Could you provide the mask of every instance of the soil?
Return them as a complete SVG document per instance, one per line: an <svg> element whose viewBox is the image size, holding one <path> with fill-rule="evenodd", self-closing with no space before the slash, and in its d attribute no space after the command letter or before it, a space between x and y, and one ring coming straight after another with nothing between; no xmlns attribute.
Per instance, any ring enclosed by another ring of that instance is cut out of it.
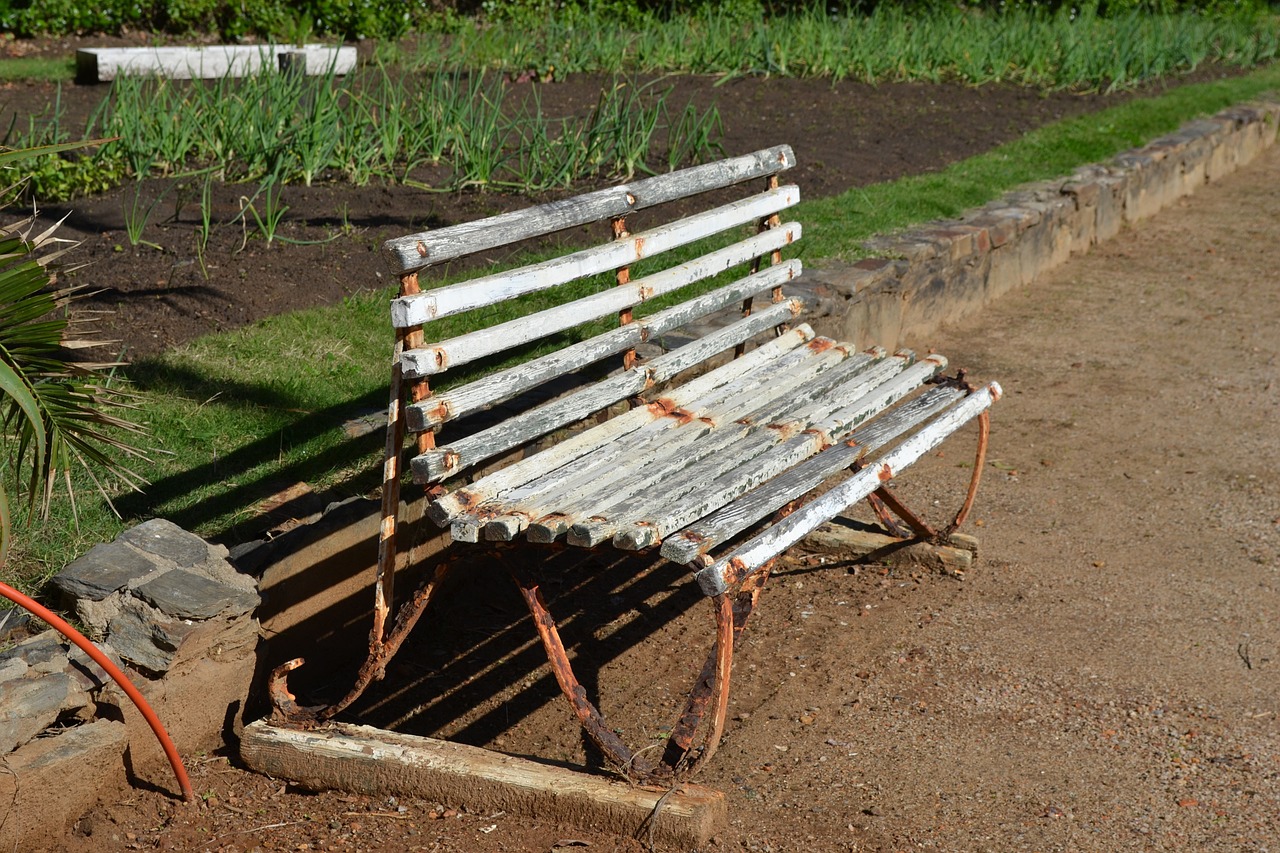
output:
<svg viewBox="0 0 1280 853"><path fill-rule="evenodd" d="M1280 840L1280 633L1280 474L1276 447L1280 248L1280 148L1262 160L927 342L980 379L999 379L1008 394L996 408L989 465L971 531L981 538L981 559L965 581L915 571L849 564L831 555L795 550L772 581L735 662L733 697L724 745L699 780L728 794L731 826L707 850L1267 850ZM309 792L240 769L227 756L188 756L199 802L181 805L162 773L94 809L48 850L246 850L642 851L644 842L501 815L468 813L457 804ZM453 590L460 610L421 625L385 683L354 710L362 721L577 765L595 762L552 683L516 592L490 565ZM590 562L546 569L547 585L586 684L629 744L658 743L709 641L709 614L680 569ZM327 188L297 209L370 199L358 222L364 245L320 247L309 257L254 245L222 262L246 275L233 286L166 279L177 253L108 254L119 239L118 199L79 224L101 269L117 268L118 323L154 333L129 347L144 353L200 330L230 327L292 304L292 279L308 262L307 300L335 299L375 270L371 249L383 231L403 228L399 188ZM764 132L758 110L739 150L793 138L800 162L822 162L850 185L941 165L982 147L976 139L951 148L980 105L991 106L987 146L1052 116L1030 110L1089 108L1086 101L1011 97L1014 120L994 109L999 94L932 88L933 111L922 88L850 89L871 100L897 93L879 108L852 98L801 138L790 121ZM941 518L967 480L970 449L960 437L902 477L897 493ZM712 90L717 98L754 88L760 98L807 114L800 85L766 95L777 81L744 81ZM493 196L433 197L440 222L464 217L508 201ZM905 135L892 112L912 102L937 132ZM857 135L880 140L881 163L859 165ZM852 131L846 123L853 103L884 118ZM824 83L806 97L837 102Z"/></svg>

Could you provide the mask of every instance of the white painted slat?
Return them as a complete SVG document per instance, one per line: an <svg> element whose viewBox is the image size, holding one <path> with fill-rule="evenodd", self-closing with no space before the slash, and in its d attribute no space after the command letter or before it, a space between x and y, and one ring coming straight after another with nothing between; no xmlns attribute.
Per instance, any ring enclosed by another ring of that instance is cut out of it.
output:
<svg viewBox="0 0 1280 853"><path fill-rule="evenodd" d="M572 480L597 481L605 473L614 469L623 458L637 460L657 445L673 446L688 440L704 426L713 429L727 427L742 411L732 404L745 394L751 396L757 406L768 406L772 401L779 410L786 404L773 401L781 392L777 387L776 376L797 373L813 376L844 358L844 351L833 348L815 351L811 344L781 354L778 358L730 383L723 384L694 400L677 407L664 397L652 404L661 414L628 434L626 442L613 442L600 446L570 462L548 471L526 484L504 491L496 499L509 508L521 507L530 497L538 497L540 505Z"/></svg>
<svg viewBox="0 0 1280 853"><path fill-rule="evenodd" d="M994 382L972 394L937 417L923 428L870 465L750 540L730 554L694 575L705 595L712 596L726 593L730 581L738 582L807 535L819 526L874 491L939 444L953 432L986 409L1002 395L999 385Z"/></svg>
<svg viewBox="0 0 1280 853"><path fill-rule="evenodd" d="M696 399L679 405L669 397L650 405L649 410L655 413L647 422L626 434L626 440L606 442L566 463L539 473L536 479L494 495L468 513L456 516L451 522L455 538L469 536L482 529L486 539L506 541L525 528L529 522L550 512L565 495L593 489L601 483L618 483L620 466L634 467L654 452L677 453L719 425L731 424L733 409L723 408L740 395L755 393L762 404L779 391L774 377L815 361L837 362L844 354L829 347L815 352L811 344L785 353L730 383L722 384ZM554 525L555 533L531 531L532 541L549 542L567 530L567 524ZM478 541L463 537L460 541ZM484 518L495 517L486 524Z"/></svg>
<svg viewBox="0 0 1280 853"><path fill-rule="evenodd" d="M748 316L692 342L651 360L647 366L654 383L665 382L683 371L696 366L716 355L776 326L787 322L802 313L805 305L801 299L794 297L758 310Z"/></svg>
<svg viewBox="0 0 1280 853"><path fill-rule="evenodd" d="M618 547L631 550L647 547L672 532L706 515L831 444L835 440L825 429L832 412L849 400L858 401L845 408L857 408L859 421L873 416L931 377L940 368L933 363L911 366L908 360L898 356L872 366L868 371L851 376L832 393L815 395L817 401L803 409L785 431L763 430L697 465L668 467L649 482L649 494L662 495L662 500L623 508L610 519L608 509L596 510L591 521L574 527L569 535L570 544L592 546L612 536ZM815 429L804 429L817 422Z"/></svg>
<svg viewBox="0 0 1280 853"><path fill-rule="evenodd" d="M753 431L768 433L767 440L774 443L789 424L796 431L810 423L805 410L807 401L828 391L832 383L814 381L835 374L845 375L842 351L832 348L812 356L799 367L761 370L763 383L745 384L735 390L732 397L709 409L692 404L686 421L643 445L628 441L624 451L595 459L566 480L554 475L540 478L498 500L504 512L538 520L529 526L529 539L538 542L550 542L589 515L611 515L619 505L630 508L663 503L672 497L665 488L653 489L653 482L672 469L692 471L698 462L710 455L736 453L736 442ZM869 358L857 357L865 369ZM499 534L508 529L506 523L495 530Z"/></svg>
<svg viewBox="0 0 1280 853"><path fill-rule="evenodd" d="M637 394L646 388L789 319L799 314L803 303L794 299L772 305L706 337L619 375L602 381L565 397L543 404L478 433L415 457L411 463L415 482L424 483L435 482L582 418L627 397Z"/></svg>
<svg viewBox="0 0 1280 853"><path fill-rule="evenodd" d="M829 477L849 467L867 454L874 453L890 441L964 395L962 390L952 387L942 387L929 391L872 421L830 447L673 535L649 538L643 531L632 534L638 547L644 547L659 538L663 539L661 553L667 560L687 564L815 488ZM672 519L670 523L678 526L678 519Z"/></svg>
<svg viewBox="0 0 1280 853"><path fill-rule="evenodd" d="M530 481L541 474L626 435L652 420L652 414L642 406L614 418L594 429L572 436L533 456L507 466L432 502L428 507L428 514L442 528L456 515L466 511L492 496ZM806 324L800 324L783 335L748 352L743 356L690 381L666 395L676 405L683 405L754 370L785 352L800 346L814 338L813 330Z"/></svg>
<svg viewBox="0 0 1280 853"><path fill-rule="evenodd" d="M435 319L473 309L493 305L512 298L558 286L582 278L612 270L739 226L754 222L798 203L800 195L797 187L789 185L767 191L636 234L550 260L452 285L397 298L391 302L392 326L406 328L427 323Z"/></svg>
<svg viewBox="0 0 1280 853"><path fill-rule="evenodd" d="M882 382L865 382L851 388L844 398L856 401L835 414L830 414L840 403L832 404L816 418L813 426L799 434L750 451L745 450L727 454L723 464L687 472L687 478L693 485L678 498L657 506L659 510L642 515L634 513L615 529L614 546L627 550L640 550L665 539L673 532L711 513L740 503L743 495L841 440L853 425L875 417L941 370L933 361L907 367L890 380Z"/></svg>
<svg viewBox="0 0 1280 853"><path fill-rule="evenodd" d="M417 377L439 373L574 327L607 315L616 315L621 311L712 276L790 243L800 235L800 226L790 223L687 263L633 281L621 286L615 285L591 295L424 347L406 351L401 358L406 375ZM775 266L763 271L773 273L770 284L762 285L761 289L783 283L790 277Z"/></svg>
<svg viewBox="0 0 1280 853"><path fill-rule="evenodd" d="M386 241L383 246L384 256L396 275L482 251L585 224L626 215L631 212L708 191L779 173L794 166L795 160L790 146L782 145L726 160L700 165L658 176L476 221L411 235Z"/></svg>
<svg viewBox="0 0 1280 853"><path fill-rule="evenodd" d="M685 302L587 340L431 397L427 400L406 407L408 429L417 433L507 399L557 377L634 346L643 341L651 341L672 330L772 287L775 281L794 280L803 269L799 260L791 260L759 272Z"/></svg>

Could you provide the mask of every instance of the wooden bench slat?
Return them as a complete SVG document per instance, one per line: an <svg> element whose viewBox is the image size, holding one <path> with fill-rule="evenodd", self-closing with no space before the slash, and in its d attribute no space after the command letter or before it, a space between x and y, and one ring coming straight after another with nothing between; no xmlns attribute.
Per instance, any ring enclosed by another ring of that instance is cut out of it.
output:
<svg viewBox="0 0 1280 853"><path fill-rule="evenodd" d="M583 278L610 271L740 226L755 222L798 203L800 196L798 187L789 185L773 189L639 233L543 262L397 298L391 304L392 325L398 329L418 326L439 318L496 304L520 296L549 289Z"/></svg>
<svg viewBox="0 0 1280 853"><path fill-rule="evenodd" d="M653 481L672 466L692 466L708 455L723 452L750 431L778 432L767 424L796 420L808 424L811 397L824 394L852 373L846 366L865 372L872 358L861 354L845 360L843 351L833 347L816 354L806 347L803 352L810 357L802 364L788 367L776 362L757 372L753 382L736 383L730 395L704 408L699 400L662 419L660 426L675 420L675 425L645 441L641 433L629 438L623 451L597 455L586 465L576 466L570 478L561 477L561 468L495 500L495 509L503 513L483 527L486 539L508 540L527 525L531 541L551 542L588 513L606 513L615 505L666 499L661 489L652 489Z"/></svg>
<svg viewBox="0 0 1280 853"><path fill-rule="evenodd" d="M650 405L660 406L665 415L651 420L629 434L626 442L611 442L541 475L537 479L495 495L493 500L508 505L518 504L533 496L544 498L553 490L561 489L564 483L576 478L590 479L617 463L624 457L635 458L647 452L657 443L688 440L685 433L694 433L703 425L711 427L728 425L738 412L738 408L726 409L737 397L750 396L764 406L780 394L773 380L778 373L797 371L819 371L845 358L845 350L832 347L816 350L810 346L804 346L784 353L761 368L745 374L733 382L720 385L694 400L677 407L661 399ZM775 404L779 408L786 406L786 400Z"/></svg>
<svg viewBox="0 0 1280 853"><path fill-rule="evenodd" d="M412 378L435 374L575 327L585 322L608 316L715 275L781 248L800 236L800 226L795 223L788 223L678 266L547 309L465 334L425 347L406 351L401 358L405 375Z"/></svg>
<svg viewBox="0 0 1280 853"><path fill-rule="evenodd" d="M999 399L1001 392L999 385L993 382L965 398L938 416L927 425L870 465L808 504L770 527L728 555L696 573L695 577L704 593L712 597L726 592L730 584L740 581L824 523L879 488L894 476L894 472L909 466Z"/></svg>
<svg viewBox="0 0 1280 853"><path fill-rule="evenodd" d="M822 427L833 412L851 400L860 420L875 415L936 373L938 366L930 362L910 368L908 359L897 357L876 365L864 375L852 376L844 387L810 407L807 419L781 432L766 430L720 454L708 457L703 463L675 468L650 484L653 492L664 497L650 506L626 507L611 519L602 508L590 522L572 528L569 543L590 547L612 537L616 546L632 550L652 544L667 534L695 521L830 445L834 439Z"/></svg>
<svg viewBox="0 0 1280 853"><path fill-rule="evenodd" d="M567 396L536 407L494 426L444 447L414 457L411 463L416 482L435 482L582 418L629 396L635 395L655 383L664 381L720 352L795 317L804 307L799 300L793 299L772 305L714 333L658 358L648 364L607 379Z"/></svg>
<svg viewBox="0 0 1280 853"><path fill-rule="evenodd" d="M708 191L779 173L794 166L795 160L790 146L782 145L714 163L705 164L564 200L560 200L474 222L465 223L388 240L383 245L384 256L398 275L478 252L574 227L626 215L631 212Z"/></svg>
<svg viewBox="0 0 1280 853"><path fill-rule="evenodd" d="M661 510L619 525L614 537L614 546L626 550L638 550L658 543L677 531L714 513L726 511L740 504L766 481L773 482L795 466L803 466L807 460L846 440L847 434L859 423L875 417L938 373L942 368L937 361L927 361L904 368L896 377L879 384L865 383L844 398L855 400L850 405L832 405L823 419L804 432L777 444L776 448L767 449L768 456L752 462L746 462L746 454L729 459L726 464L691 469L687 477L694 486L677 501L668 501ZM784 505L785 501L776 507L759 511L747 523L754 523ZM892 419L892 412L877 419Z"/></svg>
<svg viewBox="0 0 1280 853"><path fill-rule="evenodd" d="M491 473L469 485L461 487L433 501L427 508L429 517L440 527L447 526L455 516L506 490L528 483L546 471L569 462L609 442L625 436L653 420L652 413L642 408L638 408L611 419L596 429L585 431L564 439L538 453ZM676 406L682 406L715 388L729 383L782 353L798 347L815 338L812 329L806 324L799 324L785 334L748 352L743 356L690 381L664 395Z"/></svg>
<svg viewBox="0 0 1280 853"><path fill-rule="evenodd" d="M679 519L671 519L665 527L658 525L658 534L649 543L662 539L661 555L674 562L686 565L815 488L829 477L849 467L867 454L875 452L887 443L964 395L963 391L954 387L942 387L931 390L887 413L840 439L838 443L728 504L670 535L670 530L680 528ZM630 536L638 543L650 538L638 531Z"/></svg>
<svg viewBox="0 0 1280 853"><path fill-rule="evenodd" d="M546 382L666 333L760 292L791 281L800 274L802 267L797 259L773 266L690 300L584 341L431 397L426 400L406 407L408 428L414 431L423 431L509 398Z"/></svg>

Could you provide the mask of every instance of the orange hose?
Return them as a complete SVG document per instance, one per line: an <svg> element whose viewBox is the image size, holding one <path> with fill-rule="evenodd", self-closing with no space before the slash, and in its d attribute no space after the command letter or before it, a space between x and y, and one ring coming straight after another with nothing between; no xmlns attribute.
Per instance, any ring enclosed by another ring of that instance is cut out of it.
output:
<svg viewBox="0 0 1280 853"><path fill-rule="evenodd" d="M99 649L65 621L37 602L6 584L0 581L0 594L33 613L65 636L105 670L136 706L158 739L170 763L182 792L183 799L188 802L193 801L195 796L187 773L176 748L163 725L147 701L119 668Z"/></svg>

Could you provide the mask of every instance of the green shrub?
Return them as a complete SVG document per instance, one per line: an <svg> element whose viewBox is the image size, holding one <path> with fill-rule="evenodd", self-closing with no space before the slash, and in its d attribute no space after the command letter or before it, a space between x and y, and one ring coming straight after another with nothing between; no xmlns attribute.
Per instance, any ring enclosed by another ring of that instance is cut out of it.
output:
<svg viewBox="0 0 1280 853"><path fill-rule="evenodd" d="M228 40L252 34L262 37L283 35L296 29L296 22L307 16L313 23L316 34L352 38L364 36L393 37L401 35L417 24L428 24L435 14L430 0L396 3L379 0L305 0L291 3L284 0L258 0L252 3L229 0L98 0L92 3L73 0L0 0L0 28L19 37L92 33L119 33L124 28L182 35L193 32L213 32Z"/></svg>

